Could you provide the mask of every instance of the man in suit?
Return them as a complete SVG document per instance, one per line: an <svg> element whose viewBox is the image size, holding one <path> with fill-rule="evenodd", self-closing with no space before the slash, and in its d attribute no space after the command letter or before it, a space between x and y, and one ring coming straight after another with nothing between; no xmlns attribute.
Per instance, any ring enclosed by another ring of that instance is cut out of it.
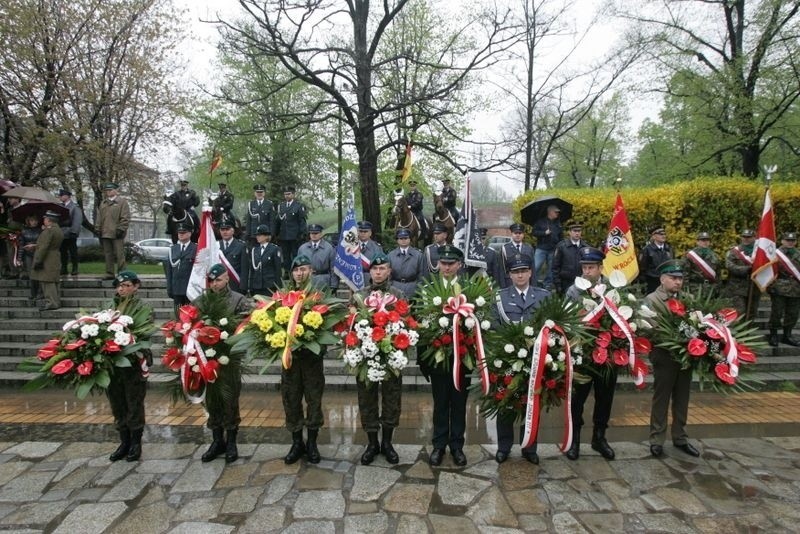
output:
<svg viewBox="0 0 800 534"><path fill-rule="evenodd" d="M256 233L257 244L250 251L248 257L248 275L246 287L252 295L260 295L268 297L281 285L282 254L281 249L271 241L272 233L268 225L262 224L257 228Z"/></svg>
<svg viewBox="0 0 800 534"><path fill-rule="evenodd" d="M60 214L48 210L44 215L43 224L44 228L37 239L33 260L33 266L30 276L31 280L38 281L44 296L43 306L39 308L40 311L60 309L60 298L59 291L61 262L60 249L64 234L58 225Z"/></svg>
<svg viewBox="0 0 800 534"><path fill-rule="evenodd" d="M243 293L247 291L246 285L247 277L249 263L248 259L247 248L244 242L233 237L234 231L233 227L230 221L226 220L218 224L221 237L218 243L221 251L225 257L229 265L235 272L238 276L238 280L234 277L230 277L228 284L232 292Z"/></svg>
<svg viewBox="0 0 800 534"><path fill-rule="evenodd" d="M104 187L106 198L101 202L95 224L96 232L100 239L104 255L106 274L103 280L114 280L116 272L125 270L126 264L124 242L130 221L131 214L128 202L118 194L118 186L114 183L106 183Z"/></svg>
<svg viewBox="0 0 800 534"><path fill-rule="evenodd" d="M338 288L339 280L338 276L333 272L333 266L336 255L336 251L332 245L321 237L323 228L320 224L310 224L308 227L309 241L305 242L298 250L298 256L304 256L309 258L313 269L312 282L314 286L322 288L328 288L334 291Z"/></svg>
<svg viewBox="0 0 800 534"><path fill-rule="evenodd" d="M555 290L562 295L574 282L575 278L581 275L581 266L579 258L579 252L583 247L590 246L582 238L582 225L576 221L569 221L566 226L568 233L568 237L562 240L556 247L552 264L552 277Z"/></svg>
<svg viewBox="0 0 800 534"><path fill-rule="evenodd" d="M246 210L244 225L244 233L243 238L247 243L249 248L256 244L256 230L261 225L266 225L271 231L275 231L274 213L273 202L265 198L266 187L261 184L253 185L254 195L254 199L249 201Z"/></svg>
<svg viewBox="0 0 800 534"><path fill-rule="evenodd" d="M373 226L371 222L367 221L359 221L357 224L357 231L361 255L361 260L364 277L364 283L369 285L369 269L372 258L379 253L384 253L382 246L372 239L372 230Z"/></svg>
<svg viewBox="0 0 800 534"><path fill-rule="evenodd" d="M423 252L424 258L424 263L427 273L424 275L427 277L438 273L438 262L439 258L438 253L439 248L447 244L447 229L442 223L437 223L433 225L432 233L433 243L425 247Z"/></svg>
<svg viewBox="0 0 800 534"><path fill-rule="evenodd" d="M672 249L666 242L666 237L665 228L658 226L651 230L651 240L642 250L639 255L638 262L640 271L646 284L646 294L652 293L660 284L660 276L657 268L666 261L674 258Z"/></svg>
<svg viewBox="0 0 800 534"><path fill-rule="evenodd" d="M284 189L284 201L279 204L277 211L276 232L281 248L281 252L283 256L284 268L287 275L291 272L291 263L297 252L307 230L306 213L306 207L299 201L295 200L295 187L289 186Z"/></svg>
<svg viewBox="0 0 800 534"><path fill-rule="evenodd" d="M523 242L524 234L524 225L517 223L509 225L512 240L504 245L501 251L502 269L504 276L500 287L507 287L511 285L511 281L508 267L510 263L510 258L514 258L518 255L531 259L531 268L534 269L534 250L532 246ZM534 286L536 281L533 280Z"/></svg>
<svg viewBox="0 0 800 534"><path fill-rule="evenodd" d="M409 299L413 296L420 281L426 273L423 254L417 249L410 246L410 232L405 229L398 229L396 235L397 247L389 252L388 257L391 270L391 286L402 293L405 299Z"/></svg>
<svg viewBox="0 0 800 534"><path fill-rule="evenodd" d="M77 277L79 258L78 260L77 239L80 233L83 220L83 215L81 210L78 206L72 199L72 192L66 189L59 190L59 198L63 206L69 210L69 218L61 227L64 238L61 245L61 275L67 275L67 267L70 262L72 266L71 275Z"/></svg>
<svg viewBox="0 0 800 534"><path fill-rule="evenodd" d="M169 255L164 262L168 296L173 300L175 313L177 318L179 307L188 304L187 289L191 276L194 259L197 251L197 244L190 241L192 228L186 225L179 225L177 229L178 241L170 248Z"/></svg>
<svg viewBox="0 0 800 534"><path fill-rule="evenodd" d="M498 320L507 324L512 323L516 324L529 320L535 310L550 293L544 289L532 287L530 283L532 273L531 258L516 253L508 262L508 267L511 280L511 285L499 291L496 297L495 308ZM515 413L509 414L499 413L496 418L496 425L498 440L498 447L495 457L498 464L507 461L513 443L514 431ZM529 447L522 449L522 456L531 463L538 464L537 444L535 443ZM520 429L520 439L524 434L524 428Z"/></svg>

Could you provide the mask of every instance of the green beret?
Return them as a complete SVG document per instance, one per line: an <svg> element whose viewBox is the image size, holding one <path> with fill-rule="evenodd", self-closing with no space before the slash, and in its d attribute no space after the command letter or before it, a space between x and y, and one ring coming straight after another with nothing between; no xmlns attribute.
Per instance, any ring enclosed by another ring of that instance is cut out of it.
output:
<svg viewBox="0 0 800 534"><path fill-rule="evenodd" d="M116 287L121 283L126 282L131 282L136 283L140 282L138 275L132 271L120 271L114 279L113 286Z"/></svg>
<svg viewBox="0 0 800 534"><path fill-rule="evenodd" d="M304 266L312 264L309 257L305 255L299 255L292 260L291 268L293 269L300 266Z"/></svg>
<svg viewBox="0 0 800 534"><path fill-rule="evenodd" d="M227 272L226 266L218 263L213 265L208 269L207 276L208 280L215 280Z"/></svg>
<svg viewBox="0 0 800 534"><path fill-rule="evenodd" d="M383 253L378 253L370 260L370 267L387 264L389 264L389 259L387 255Z"/></svg>

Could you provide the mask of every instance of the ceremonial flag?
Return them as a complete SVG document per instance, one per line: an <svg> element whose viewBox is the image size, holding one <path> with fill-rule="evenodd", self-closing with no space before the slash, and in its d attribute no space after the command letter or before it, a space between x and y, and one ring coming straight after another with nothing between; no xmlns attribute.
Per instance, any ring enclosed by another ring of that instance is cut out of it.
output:
<svg viewBox="0 0 800 534"><path fill-rule="evenodd" d="M209 172L210 174L220 166L223 160L221 153L215 150L214 153L210 166Z"/></svg>
<svg viewBox="0 0 800 534"><path fill-rule="evenodd" d="M400 181L402 185L407 181L411 174L412 158L411 150L412 144L409 138L407 145L405 153L404 162L402 170L401 179Z"/></svg>
<svg viewBox="0 0 800 534"><path fill-rule="evenodd" d="M211 218L211 207L205 202L202 209L201 227L197 247L197 252L194 261L186 293L188 299L192 301L202 294L207 287L207 273L211 266L220 262L220 252L219 245L215 238Z"/></svg>
<svg viewBox="0 0 800 534"><path fill-rule="evenodd" d="M603 264L603 273L607 278L615 269L623 272L629 284L638 276L639 272L637 257L634 248L634 243L627 215L621 196L618 192L614 210L609 227L609 231L604 246L605 258Z"/></svg>
<svg viewBox="0 0 800 534"><path fill-rule="evenodd" d="M358 291L364 287L364 280L360 244L357 233L353 191L351 190L348 202L347 212L343 222L336 256L334 260L334 271L352 291Z"/></svg>
<svg viewBox="0 0 800 534"><path fill-rule="evenodd" d="M768 187L765 193L764 206L752 257L753 262L751 278L763 293L777 276L776 236L773 211L769 189Z"/></svg>
<svg viewBox="0 0 800 534"><path fill-rule="evenodd" d="M466 265L485 269L487 267L486 262L486 256L481 238L477 217L472 203L471 190L471 177L467 176L465 185L464 200L461 215L456 225L453 241L454 245L463 251Z"/></svg>

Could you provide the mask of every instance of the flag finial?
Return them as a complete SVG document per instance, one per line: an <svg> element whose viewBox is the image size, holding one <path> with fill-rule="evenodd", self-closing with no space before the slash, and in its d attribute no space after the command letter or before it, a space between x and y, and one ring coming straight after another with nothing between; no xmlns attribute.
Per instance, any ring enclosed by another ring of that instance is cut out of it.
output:
<svg viewBox="0 0 800 534"><path fill-rule="evenodd" d="M767 166L765 165L763 168L765 175L766 187L769 188L771 182L772 176L777 170L777 165Z"/></svg>

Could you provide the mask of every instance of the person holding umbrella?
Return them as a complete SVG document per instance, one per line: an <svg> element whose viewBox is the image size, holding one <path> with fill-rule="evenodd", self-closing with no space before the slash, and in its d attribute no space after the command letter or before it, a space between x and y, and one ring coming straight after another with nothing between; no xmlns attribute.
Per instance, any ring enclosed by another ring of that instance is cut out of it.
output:
<svg viewBox="0 0 800 534"><path fill-rule="evenodd" d="M539 219L533 225L533 234L537 239L537 244L534 255L534 282L536 282L538 274L546 263L547 268L546 273L542 284L545 290L553 290L552 267L556 247L562 239L562 226L559 218L561 210L558 205L552 204L547 207L546 216Z"/></svg>
<svg viewBox="0 0 800 534"><path fill-rule="evenodd" d="M44 295L44 302L39 311L60 309L59 287L61 263L60 249L63 238L63 233L59 226L60 213L48 210L44 215L44 228L37 241L33 261L33 268L31 272L31 280L38 281Z"/></svg>

